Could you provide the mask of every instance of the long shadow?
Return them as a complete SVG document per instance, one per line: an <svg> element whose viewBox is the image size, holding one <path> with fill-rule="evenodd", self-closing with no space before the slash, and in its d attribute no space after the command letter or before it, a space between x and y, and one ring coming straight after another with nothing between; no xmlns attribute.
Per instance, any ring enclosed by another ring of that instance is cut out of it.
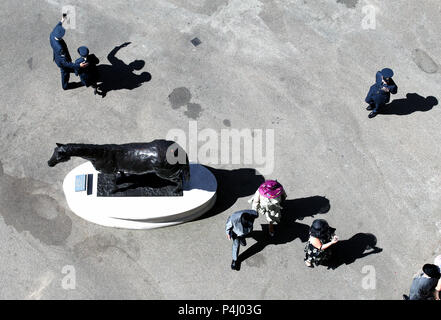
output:
<svg viewBox="0 0 441 320"><path fill-rule="evenodd" d="M143 72L139 74L134 73L134 71L140 71L145 65L145 61L141 60L135 60L128 64L117 58L116 55L120 49L128 46L131 42L127 42L119 46L117 46L106 56L111 65L101 64L97 66L99 77L99 88L102 92L102 97L105 97L109 91L124 89L130 90L134 89L151 80L151 74L147 72Z"/></svg>
<svg viewBox="0 0 441 320"><path fill-rule="evenodd" d="M214 207L196 220L204 219L225 211L235 204L238 198L249 196L251 197L265 180L263 176L258 174L255 169L249 168L244 168L232 170L215 169L208 166L204 166L213 173L217 181L217 198Z"/></svg>
<svg viewBox="0 0 441 320"><path fill-rule="evenodd" d="M238 260L239 265L247 259L263 250L266 246L271 245L276 245L285 244L290 242L298 238L304 243L304 242L308 241L309 236L309 232L310 226L300 223L295 222L291 220L289 220L275 226L275 234L273 237L269 236L268 231L268 225L261 225L263 231L254 231L247 237L253 238L257 242L239 255Z"/></svg>
<svg viewBox="0 0 441 320"><path fill-rule="evenodd" d="M330 269L335 269L344 264L348 265L354 262L358 259L360 259L369 255L378 253L382 251L382 249L377 247L377 241L376 237L372 234L366 233L358 233L349 239L338 242L332 246L332 254L330 260L326 263L322 263Z"/></svg>
<svg viewBox="0 0 441 320"><path fill-rule="evenodd" d="M314 216L316 214L323 214L327 213L330 209L330 201L326 197L318 196L313 196L309 197L290 200L285 200L282 204L283 207L282 212L282 222L289 219L298 220L302 220L306 217Z"/></svg>
<svg viewBox="0 0 441 320"><path fill-rule="evenodd" d="M418 111L425 112L430 110L439 103L436 97L430 96L425 98L416 93L407 93L406 98L393 100L393 101L382 108L379 113L385 115L408 115L414 112Z"/></svg>

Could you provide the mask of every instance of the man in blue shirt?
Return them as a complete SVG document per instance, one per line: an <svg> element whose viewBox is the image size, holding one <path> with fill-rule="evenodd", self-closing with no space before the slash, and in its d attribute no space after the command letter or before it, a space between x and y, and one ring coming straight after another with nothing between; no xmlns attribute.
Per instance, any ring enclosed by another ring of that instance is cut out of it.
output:
<svg viewBox="0 0 441 320"><path fill-rule="evenodd" d="M371 118L375 117L378 113L380 108L384 107L386 103L390 102L390 94L397 94L397 86L392 78L394 74L392 70L388 68L384 68L376 73L376 84L372 85L369 91L365 100L369 105L366 110L372 111L368 117Z"/></svg>
<svg viewBox="0 0 441 320"><path fill-rule="evenodd" d="M258 213L254 210L242 210L234 213L228 218L226 224L225 229L228 240L233 240L232 251L232 261L231 268L234 270L239 270L237 262L239 251L240 245L246 246L245 236L252 232L254 220L258 217Z"/></svg>
<svg viewBox="0 0 441 320"><path fill-rule="evenodd" d="M84 63L77 65L73 63L66 44L62 38L65 34L65 30L62 25L65 19L64 17L57 23L50 35L50 43L53 50L53 59L54 61L60 69L61 73L61 77L62 87L66 91L69 87L69 81L70 73L74 72L80 68L86 67L88 63Z"/></svg>

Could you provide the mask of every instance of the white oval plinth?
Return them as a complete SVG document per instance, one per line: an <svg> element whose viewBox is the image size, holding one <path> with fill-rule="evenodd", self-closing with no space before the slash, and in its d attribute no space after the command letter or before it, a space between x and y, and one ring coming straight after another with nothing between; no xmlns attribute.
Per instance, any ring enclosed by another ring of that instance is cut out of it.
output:
<svg viewBox="0 0 441 320"><path fill-rule="evenodd" d="M134 229L148 229L169 226L192 220L202 215L212 208L216 200L217 181L213 174L206 168L199 164L190 164L190 181L184 185L183 196L177 197L97 197L97 186L98 172L89 161L71 170L66 176L63 183L63 188L69 208L81 218L100 225L111 227ZM87 195L86 191L75 192L75 176L81 174L93 174L93 187L91 195Z"/></svg>

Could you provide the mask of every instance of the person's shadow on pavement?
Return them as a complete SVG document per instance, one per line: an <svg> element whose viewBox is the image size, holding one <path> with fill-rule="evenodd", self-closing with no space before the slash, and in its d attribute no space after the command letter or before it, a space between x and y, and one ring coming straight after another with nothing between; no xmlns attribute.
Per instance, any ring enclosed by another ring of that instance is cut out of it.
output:
<svg viewBox="0 0 441 320"><path fill-rule="evenodd" d="M140 86L145 82L151 81L151 74L147 72L143 72L139 75L133 72L142 69L145 65L145 61L141 60L135 60L128 64L117 58L116 55L119 50L129 45L131 42L127 42L119 46L117 46L106 56L111 65L98 65L97 67L99 75L99 79L100 83L99 88L102 93L102 97L105 97L109 91L124 89L131 90Z"/></svg>
<svg viewBox="0 0 441 320"><path fill-rule="evenodd" d="M359 233L354 235L354 236L347 240L341 240L332 246L332 253L329 261L323 263L323 265L328 267L328 269L335 269L344 264L348 265L356 261L356 260L372 254L380 253L383 249L377 247L377 241L376 237L372 234L368 233Z"/></svg>
<svg viewBox="0 0 441 320"><path fill-rule="evenodd" d="M408 115L414 112L418 111L425 112L430 110L439 103L437 97L429 96L425 98L416 93L407 93L405 99L396 99L382 108L379 113L385 115Z"/></svg>
<svg viewBox="0 0 441 320"><path fill-rule="evenodd" d="M208 218L223 212L231 208L239 198L246 197L251 197L265 180L263 176L259 174L254 168L243 168L231 170L213 168L208 166L203 166L206 168L214 175L217 181L217 190L216 192L217 196L215 205L207 212L196 220L199 220Z"/></svg>
<svg viewBox="0 0 441 320"><path fill-rule="evenodd" d="M293 220L302 220L306 217L312 217L317 214L323 214L327 213L330 209L330 201L325 197L316 195L310 197L286 200L282 203L282 220L292 219Z"/></svg>

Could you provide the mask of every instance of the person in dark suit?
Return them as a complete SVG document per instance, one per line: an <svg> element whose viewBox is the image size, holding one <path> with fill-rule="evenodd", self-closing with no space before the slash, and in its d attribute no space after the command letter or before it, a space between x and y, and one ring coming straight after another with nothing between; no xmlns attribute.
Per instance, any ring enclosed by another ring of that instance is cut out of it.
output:
<svg viewBox="0 0 441 320"><path fill-rule="evenodd" d="M396 94L398 89L395 83L392 78L394 74L392 70L388 68L384 68L376 73L376 83L370 87L370 89L365 100L369 105L367 108L371 112L368 117L371 118L375 117L378 113L380 108L384 107L386 103L390 102L390 94Z"/></svg>
<svg viewBox="0 0 441 320"><path fill-rule="evenodd" d="M231 268L234 270L238 270L238 266L237 262L239 251L240 245L246 246L245 236L252 232L254 220L258 217L258 213L254 210L243 210L233 213L227 220L225 230L226 231L227 239L233 241L232 250L232 261Z"/></svg>
<svg viewBox="0 0 441 320"><path fill-rule="evenodd" d="M53 50L53 59L57 66L60 68L62 88L65 90L69 89L69 83L70 73L74 72L80 68L84 68L88 64L84 62L78 65L73 63L66 44L64 40L62 39L65 33L65 29L63 28L62 24L66 18L63 17L60 22L57 23L50 35L50 44Z"/></svg>
<svg viewBox="0 0 441 320"><path fill-rule="evenodd" d="M83 68L79 68L75 69L75 74L80 77L82 84L87 87L91 86L94 90L94 94L102 94L98 91L98 87L97 83L98 79L98 75L97 64L99 64L99 59L93 54L89 54L89 50L86 46L81 46L77 50L81 58L76 59L75 64L79 66L81 63L85 62L89 65Z"/></svg>

